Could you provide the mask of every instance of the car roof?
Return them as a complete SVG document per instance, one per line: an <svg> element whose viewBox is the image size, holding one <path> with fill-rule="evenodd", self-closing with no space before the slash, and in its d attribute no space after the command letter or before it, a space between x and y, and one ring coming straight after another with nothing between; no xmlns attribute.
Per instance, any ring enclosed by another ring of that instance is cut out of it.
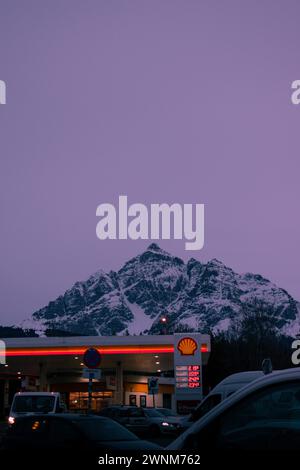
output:
<svg viewBox="0 0 300 470"><path fill-rule="evenodd" d="M103 410L108 409L133 409L142 408L137 406L131 405L113 405L103 408Z"/></svg>
<svg viewBox="0 0 300 470"><path fill-rule="evenodd" d="M60 395L59 392L18 392L14 395L17 396L51 396L55 396Z"/></svg>
<svg viewBox="0 0 300 470"><path fill-rule="evenodd" d="M90 414L86 414L66 413L40 413L38 414L24 415L17 418L18 421L21 420L36 418L36 419L45 418L51 418L51 419L55 418L73 420L71 421L78 420L91 419L96 420L107 421L111 421L107 418L102 416L98 416Z"/></svg>
<svg viewBox="0 0 300 470"><path fill-rule="evenodd" d="M247 384L238 390L220 403L192 425L189 429L180 436L167 447L168 450L176 449L178 444L184 440L188 434L191 434L198 431L217 416L237 402L238 402L245 397L254 392L264 388L270 385L282 383L286 381L300 380L300 367L292 368L273 372L263 376Z"/></svg>
<svg viewBox="0 0 300 470"><path fill-rule="evenodd" d="M227 377L220 382L212 389L210 393L213 392L217 392L222 388L225 386L241 384L245 383L245 384L250 382L264 375L262 371L247 371L245 372L241 372L233 374Z"/></svg>

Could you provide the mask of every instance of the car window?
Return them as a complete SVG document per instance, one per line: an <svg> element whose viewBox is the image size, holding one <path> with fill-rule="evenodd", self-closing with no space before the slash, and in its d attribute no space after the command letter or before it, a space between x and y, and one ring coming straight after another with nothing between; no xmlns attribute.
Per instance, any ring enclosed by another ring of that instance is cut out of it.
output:
<svg viewBox="0 0 300 470"><path fill-rule="evenodd" d="M196 421L206 414L207 413L213 408L221 402L222 398L221 394L212 394L205 399L194 411L191 416L190 420L192 421Z"/></svg>
<svg viewBox="0 0 300 470"><path fill-rule="evenodd" d="M176 412L175 412L170 409L162 409L158 408L157 411L165 416L171 416L176 417L178 416Z"/></svg>
<svg viewBox="0 0 300 470"><path fill-rule="evenodd" d="M45 413L54 411L55 400L55 396L41 396L21 395L17 395L14 400L13 405L12 412L36 412Z"/></svg>
<svg viewBox="0 0 300 470"><path fill-rule="evenodd" d="M129 416L132 417L143 417L144 415L143 410L139 408L132 408L131 410L130 408Z"/></svg>
<svg viewBox="0 0 300 470"><path fill-rule="evenodd" d="M217 447L223 448L276 450L274 449L298 449L300 440L300 382L288 382L281 384L273 385L249 396L226 412L221 418L219 424L218 438L216 443Z"/></svg>
<svg viewBox="0 0 300 470"><path fill-rule="evenodd" d="M162 415L159 410L153 409L145 409L144 412L146 416L150 417L161 418L162 416Z"/></svg>
<svg viewBox="0 0 300 470"><path fill-rule="evenodd" d="M115 415L115 416L122 417L129 417L130 415L130 410L128 409L118 409L120 410L116 410Z"/></svg>

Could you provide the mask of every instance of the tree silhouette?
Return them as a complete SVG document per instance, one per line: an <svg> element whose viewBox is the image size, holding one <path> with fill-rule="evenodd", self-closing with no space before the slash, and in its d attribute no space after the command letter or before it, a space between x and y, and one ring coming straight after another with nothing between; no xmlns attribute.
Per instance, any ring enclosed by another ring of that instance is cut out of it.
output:
<svg viewBox="0 0 300 470"><path fill-rule="evenodd" d="M204 383L206 392L224 378L233 373L245 371L258 370L262 370L262 361L266 358L270 358L273 365L273 369L280 369L292 367L291 358L291 347L292 339L281 334L279 328L280 320L272 309L261 301L257 300L251 307L247 306L243 308L240 320L235 328L229 332L221 333L216 336L211 331L211 338L212 342L211 353L204 375Z"/></svg>

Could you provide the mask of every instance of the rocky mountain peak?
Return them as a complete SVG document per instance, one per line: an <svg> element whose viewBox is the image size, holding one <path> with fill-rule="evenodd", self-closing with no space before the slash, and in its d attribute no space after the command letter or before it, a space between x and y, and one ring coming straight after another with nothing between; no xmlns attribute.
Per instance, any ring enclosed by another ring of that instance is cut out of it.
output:
<svg viewBox="0 0 300 470"><path fill-rule="evenodd" d="M91 276L85 281L76 283L73 287L41 309L35 312L26 324L40 333L43 329L64 330L74 334L83 333L91 335L132 334L160 333L160 316L168 314L168 331L197 331L218 333L222 331L238 331L238 326L246 309L254 310L263 305L279 331L291 335L300 332L300 320L296 301L289 294L258 274L247 273L243 275L238 274L218 259L213 259L204 264L192 257L185 265L183 260L161 249L158 244L152 242L144 252L131 259L117 272L107 273L101 270Z"/></svg>
<svg viewBox="0 0 300 470"><path fill-rule="evenodd" d="M159 245L155 243L152 243L148 246L146 251L150 251L163 252L163 251L159 246Z"/></svg>

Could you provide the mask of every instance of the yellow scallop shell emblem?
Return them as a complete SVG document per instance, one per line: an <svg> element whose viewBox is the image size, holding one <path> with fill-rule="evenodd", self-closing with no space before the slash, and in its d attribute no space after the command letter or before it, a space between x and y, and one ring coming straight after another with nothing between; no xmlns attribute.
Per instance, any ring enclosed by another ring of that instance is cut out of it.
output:
<svg viewBox="0 0 300 470"><path fill-rule="evenodd" d="M187 338L182 338L179 342L177 347L181 354L182 355L194 355L194 354L197 349L197 344L195 340L189 337L185 337Z"/></svg>

